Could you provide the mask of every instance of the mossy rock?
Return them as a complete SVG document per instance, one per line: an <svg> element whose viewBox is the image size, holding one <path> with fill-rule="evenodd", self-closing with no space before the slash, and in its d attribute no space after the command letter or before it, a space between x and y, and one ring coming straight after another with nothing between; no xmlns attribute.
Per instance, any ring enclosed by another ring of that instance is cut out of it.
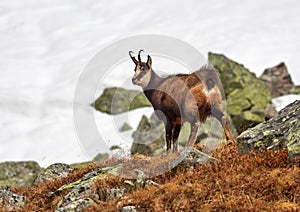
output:
<svg viewBox="0 0 300 212"><path fill-rule="evenodd" d="M105 113L112 114L117 114L129 111L138 108L145 107L149 107L152 105L151 104L142 92L135 90L128 90L123 88L111 87L110 88L106 88L103 93L92 105L95 109Z"/></svg>
<svg viewBox="0 0 300 212"><path fill-rule="evenodd" d="M131 130L132 128L129 124L125 122L120 129L120 132L123 132Z"/></svg>
<svg viewBox="0 0 300 212"><path fill-rule="evenodd" d="M109 154L107 153L100 153L96 155L93 159L94 163L95 162L103 161L109 159Z"/></svg>
<svg viewBox="0 0 300 212"><path fill-rule="evenodd" d="M266 148L270 150L278 150L283 148L287 148L290 158L293 161L296 157L300 157L300 101L299 99L280 111L278 115L252 128L248 129L238 136L237 141L238 149L239 153L247 153L253 150L259 150L263 148Z"/></svg>
<svg viewBox="0 0 300 212"><path fill-rule="evenodd" d="M147 118L147 117L143 115L137 129L133 134L132 136L134 140L131 149L131 154L135 154L137 153L147 155L153 155L155 151L158 151L159 149L163 149L165 145L165 137L164 126L162 122L153 114L150 118Z"/></svg>
<svg viewBox="0 0 300 212"><path fill-rule="evenodd" d="M96 181L100 179L103 179L110 175L120 175L120 174L122 170L122 166L123 165L119 164L114 166L101 168L96 168L87 173L82 177L76 181L74 181L68 184L66 184L59 188L55 191L49 194L52 197L54 197L61 194L61 193L65 193L64 197L59 201L57 205L57 209L61 211L65 211L64 208L70 208L67 206L72 206L72 205L76 206L75 208L78 206L77 201L81 199L85 199L88 196L93 197L95 196L93 192L93 187ZM93 204L93 201L89 201L86 203L90 203ZM82 208L78 211L81 211L85 208ZM86 204L87 208L90 204Z"/></svg>
<svg viewBox="0 0 300 212"><path fill-rule="evenodd" d="M234 61L221 54L209 53L208 58L211 65L219 71L220 75L220 79L222 83L227 103L227 110L232 119L238 133L242 133L243 129L247 128L264 121L264 114L263 112L266 107L271 101L271 95L265 84L251 72L241 64Z"/></svg>
<svg viewBox="0 0 300 212"><path fill-rule="evenodd" d="M57 178L64 177L65 177L75 169L70 166L71 165L60 163L56 163L47 167L43 172L38 175L34 182L34 184L38 184L43 183L47 181L53 180Z"/></svg>
<svg viewBox="0 0 300 212"><path fill-rule="evenodd" d="M263 111L258 109L259 110L257 110L251 109L253 110L244 111L235 116L233 116L232 120L235 124L236 125L236 129L238 132L242 132L250 127L253 127L260 123L264 122L265 120L265 115Z"/></svg>
<svg viewBox="0 0 300 212"><path fill-rule="evenodd" d="M25 161L23 162L6 162L0 163L0 186L10 186L14 187L19 186L31 186L33 182L37 176L43 169L36 162L32 161Z"/></svg>

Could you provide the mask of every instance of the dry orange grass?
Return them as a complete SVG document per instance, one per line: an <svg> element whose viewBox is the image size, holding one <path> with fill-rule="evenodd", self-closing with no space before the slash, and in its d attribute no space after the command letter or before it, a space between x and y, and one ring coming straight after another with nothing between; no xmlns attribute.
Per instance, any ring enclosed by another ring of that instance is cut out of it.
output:
<svg viewBox="0 0 300 212"><path fill-rule="evenodd" d="M261 152L255 152L245 155L238 155L236 151L236 143L230 143L215 152L214 156L220 160L216 163L196 166L192 171L186 171L180 167L162 175L152 179L162 185L158 187L151 187L137 190L123 197L122 199L104 202L99 202L97 206L91 207L86 211L113 211L120 210L123 206L134 205L140 211L300 211L300 172L299 163L290 164L286 150L274 152L265 150Z"/></svg>

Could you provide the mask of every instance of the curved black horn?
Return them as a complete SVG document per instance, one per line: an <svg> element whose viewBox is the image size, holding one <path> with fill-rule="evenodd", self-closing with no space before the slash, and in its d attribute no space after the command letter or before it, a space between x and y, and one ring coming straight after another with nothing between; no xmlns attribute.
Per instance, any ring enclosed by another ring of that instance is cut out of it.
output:
<svg viewBox="0 0 300 212"><path fill-rule="evenodd" d="M142 48L138 53L138 59L140 63L141 61L140 53L144 51Z"/></svg>
<svg viewBox="0 0 300 212"><path fill-rule="evenodd" d="M137 64L139 62L135 59L136 58L132 56L133 51L129 51L129 54L134 63Z"/></svg>

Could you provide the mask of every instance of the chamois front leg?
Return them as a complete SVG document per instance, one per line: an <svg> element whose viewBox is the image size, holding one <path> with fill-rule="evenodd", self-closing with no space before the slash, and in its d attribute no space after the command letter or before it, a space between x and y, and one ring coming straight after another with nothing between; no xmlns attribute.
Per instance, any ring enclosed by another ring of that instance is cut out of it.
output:
<svg viewBox="0 0 300 212"><path fill-rule="evenodd" d="M165 121L165 128L166 134L166 138L167 152L170 151L171 147L172 133L172 131L173 127L172 122L168 121Z"/></svg>

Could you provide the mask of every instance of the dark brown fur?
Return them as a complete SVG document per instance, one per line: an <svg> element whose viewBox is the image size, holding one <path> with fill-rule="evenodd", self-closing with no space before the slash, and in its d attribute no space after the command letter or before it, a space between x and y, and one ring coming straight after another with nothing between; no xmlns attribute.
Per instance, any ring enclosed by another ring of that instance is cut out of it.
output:
<svg viewBox="0 0 300 212"><path fill-rule="evenodd" d="M167 150L171 150L171 143L173 143L173 151L178 151L178 146L177 141L182 124L187 121L191 124L191 133L189 138L188 145L193 145L196 139L198 127L198 122L203 122L211 115L217 118L222 123L227 140L231 140L231 136L228 127L227 121L223 113L222 97L220 89L220 82L217 71L209 66L205 66L193 73L189 74L181 74L170 76L163 78L159 77L152 69L152 59L148 54L148 60L146 63L141 61L139 56L138 61L129 54L136 65L135 72L140 71L140 67L144 67L140 73L145 74L147 70L151 72L151 78L147 86L143 87L143 91L148 99L152 104L156 114L165 124L166 134Z"/></svg>

